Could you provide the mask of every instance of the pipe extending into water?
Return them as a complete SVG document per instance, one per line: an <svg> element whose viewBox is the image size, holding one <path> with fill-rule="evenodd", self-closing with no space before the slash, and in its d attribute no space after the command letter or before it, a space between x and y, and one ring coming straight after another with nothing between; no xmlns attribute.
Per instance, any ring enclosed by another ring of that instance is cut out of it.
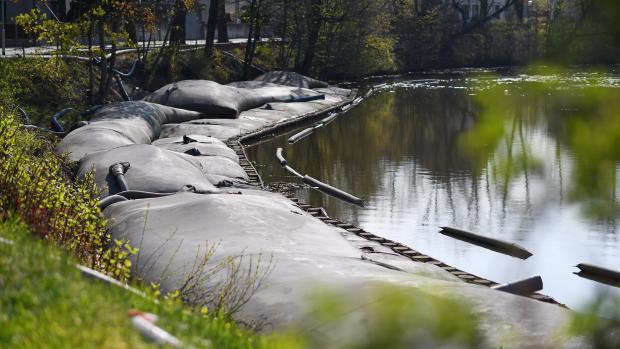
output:
<svg viewBox="0 0 620 349"><path fill-rule="evenodd" d="M364 207L363 200L357 197L325 183L321 182L314 178L307 175L305 175L302 179L304 183L316 188L322 192L345 201L349 202L358 206Z"/></svg>
<svg viewBox="0 0 620 349"><path fill-rule="evenodd" d="M492 287L493 289L510 293L518 295L527 296L543 289L543 283L542 278L538 275L536 275L531 277L505 284L499 285Z"/></svg>
<svg viewBox="0 0 620 349"><path fill-rule="evenodd" d="M508 255L522 259L526 259L532 256L533 254L521 246L515 243L501 240L480 235L458 229L447 227L442 227L440 233L445 235L489 249L499 253Z"/></svg>
<svg viewBox="0 0 620 349"><path fill-rule="evenodd" d="M309 127L295 134L288 139L289 144L293 144L308 136L314 132L314 130L318 129L327 125L332 122L337 118L338 114L334 113L323 119L317 122L311 127Z"/></svg>
<svg viewBox="0 0 620 349"><path fill-rule="evenodd" d="M580 263L575 266L581 270L575 274L581 277L602 283L616 287L620 287L620 271L607 268L587 263Z"/></svg>
<svg viewBox="0 0 620 349"><path fill-rule="evenodd" d="M363 207L363 200L355 196L320 181L314 178L307 175L302 175L289 166L287 160L283 157L283 148L277 148L276 153L276 157L281 166L298 177L302 179L303 182L320 191L324 193L350 203Z"/></svg>
<svg viewBox="0 0 620 349"><path fill-rule="evenodd" d="M314 128L313 127L309 127L299 132L292 136L288 139L289 144L293 144L304 138L308 136L314 132Z"/></svg>

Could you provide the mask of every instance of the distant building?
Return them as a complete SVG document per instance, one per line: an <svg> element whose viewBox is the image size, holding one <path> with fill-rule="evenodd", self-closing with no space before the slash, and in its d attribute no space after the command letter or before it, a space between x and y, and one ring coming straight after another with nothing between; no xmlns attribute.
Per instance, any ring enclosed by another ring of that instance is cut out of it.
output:
<svg viewBox="0 0 620 349"><path fill-rule="evenodd" d="M26 13L35 8L39 8L43 13L47 14L47 18L57 18L62 21L69 20L73 17L76 12L76 6L79 7L79 2L75 0L48 0L43 3L33 0L21 0L16 2L11 0L0 0L0 4L3 4L5 8L5 15L4 20L5 26L6 46L18 46L27 45L32 39L15 24L15 17L21 14ZM247 37L248 33L248 25L241 22L241 17L243 9L249 5L248 0L223 0L225 3L225 10L229 21L227 25L229 39ZM186 20L186 40L204 40L210 0L198 0L199 6L199 11L188 13ZM157 30L153 39L158 40L163 40L168 24L164 23ZM172 6L174 0L169 0L170 6Z"/></svg>
<svg viewBox="0 0 620 349"><path fill-rule="evenodd" d="M248 6L249 2L245 0L223 0L225 3L225 11L229 20L227 25L229 39L247 37L249 29L248 25L241 22L241 17L244 7ZM210 6L210 0L198 0L199 6L199 10L196 12L188 13L186 20L186 40L203 40L205 37L209 6Z"/></svg>
<svg viewBox="0 0 620 349"><path fill-rule="evenodd" d="M55 18L52 16L56 15L63 21L70 8L70 0L62 0L48 1L43 5L37 5L36 0L22 0L17 2L9 0L0 0L0 4L3 4L5 8L4 17L0 21L4 23L6 42L7 46L12 46L21 45L28 42L30 39L28 35L23 32L15 23L15 17L22 13L26 13L37 7L50 18Z"/></svg>
<svg viewBox="0 0 620 349"><path fill-rule="evenodd" d="M487 3L486 15L490 15L497 13L494 19L501 20L508 20L527 15L527 6L521 9L513 5L503 10L508 0L488 0ZM479 0L445 0L452 8L463 16L463 20L468 21L474 20L484 14L483 3Z"/></svg>

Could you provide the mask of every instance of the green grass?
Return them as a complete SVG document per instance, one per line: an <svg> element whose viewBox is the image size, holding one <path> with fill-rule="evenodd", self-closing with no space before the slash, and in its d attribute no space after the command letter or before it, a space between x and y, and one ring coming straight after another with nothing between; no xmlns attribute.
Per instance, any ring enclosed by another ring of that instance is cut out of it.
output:
<svg viewBox="0 0 620 349"><path fill-rule="evenodd" d="M146 340L131 326L128 311L135 309L156 314L161 318L156 324L178 337L187 347L246 348L278 347L283 344L280 339L261 337L224 320L216 319L188 308L178 301L161 299L157 303L153 292L145 298L115 286L83 277L75 267L76 261L65 252L32 235L25 225L13 219L0 223L0 238L12 240L13 244L0 243L0 348L141 348L155 346Z"/></svg>

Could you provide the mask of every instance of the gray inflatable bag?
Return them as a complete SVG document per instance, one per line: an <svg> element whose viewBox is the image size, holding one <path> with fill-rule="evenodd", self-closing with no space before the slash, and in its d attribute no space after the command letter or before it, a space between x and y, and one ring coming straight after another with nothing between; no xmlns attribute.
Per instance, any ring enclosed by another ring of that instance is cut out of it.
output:
<svg viewBox="0 0 620 349"><path fill-rule="evenodd" d="M235 151L228 147L223 142L211 137L203 137L205 138L215 140L210 142L210 140L203 142L197 140L198 137L193 138L189 136L194 141L187 143L183 142L183 137L171 138L166 138L171 142L162 142L159 140L152 143L160 148L193 156L219 156L227 158L237 163L240 161Z"/></svg>
<svg viewBox="0 0 620 349"><path fill-rule="evenodd" d="M237 88L232 86L222 85L212 81L204 80L185 80L166 85L148 96L143 100L173 107L199 112L211 118L236 118L243 111L261 106L266 103L274 101L288 101L300 97L314 96L320 94L311 90L286 86L279 86L271 84L262 87L252 88Z"/></svg>
<svg viewBox="0 0 620 349"><path fill-rule="evenodd" d="M257 103L251 100L254 96L248 94L243 90L228 86L222 85L212 81L204 80L185 80L166 85L144 98L147 101L178 108L196 111L212 117L235 118L242 111L250 108Z"/></svg>
<svg viewBox="0 0 620 349"><path fill-rule="evenodd" d="M159 148L152 145L130 145L112 149L107 151L91 154L81 160L79 166L78 177L83 177L90 169L95 169L95 182L100 189L102 198L120 191L115 179L109 173L109 166L119 162L129 162L131 166L124 175L130 190L136 190L163 193L168 192L176 192L186 190L190 185L199 193L218 193L219 191L204 175L205 170L200 163L194 160L191 156Z"/></svg>
<svg viewBox="0 0 620 349"><path fill-rule="evenodd" d="M89 154L131 144L147 144L159 136L162 124L170 122L184 122L200 117L200 113L139 101L131 101L108 104L102 107L95 112L88 125L77 129L65 136L56 149L57 153L70 153L70 158L76 161Z"/></svg>
<svg viewBox="0 0 620 349"><path fill-rule="evenodd" d="M282 85L305 88L321 88L326 87L329 85L325 82L308 77L295 72L283 71L271 71L259 76L260 77L255 78L255 81L259 81L272 83Z"/></svg>

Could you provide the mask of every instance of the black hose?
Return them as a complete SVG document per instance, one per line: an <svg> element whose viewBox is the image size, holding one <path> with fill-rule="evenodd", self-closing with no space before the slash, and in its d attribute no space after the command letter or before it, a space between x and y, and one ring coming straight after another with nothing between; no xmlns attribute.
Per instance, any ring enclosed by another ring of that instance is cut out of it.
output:
<svg viewBox="0 0 620 349"><path fill-rule="evenodd" d="M122 193L129 190L128 185L124 176L125 172L130 168L130 163L126 162L120 162L114 164L109 167L109 173L115 178L118 185Z"/></svg>
<svg viewBox="0 0 620 349"><path fill-rule="evenodd" d="M296 97L292 97L288 100L285 102L307 102L317 100L323 100L325 99L325 95L323 94L319 95L312 96Z"/></svg>
<svg viewBox="0 0 620 349"><path fill-rule="evenodd" d="M289 166L287 160L283 157L283 148L277 148L276 153L276 157L281 166L286 170L290 172L296 176L300 178L307 184L327 194L356 205L363 207L363 200L341 190L319 181L307 175L302 175Z"/></svg>
<svg viewBox="0 0 620 349"><path fill-rule="evenodd" d="M172 192L160 193L144 191L134 190L127 190L115 194L115 196L121 196L129 200L156 198L174 195L177 192Z"/></svg>
<svg viewBox="0 0 620 349"><path fill-rule="evenodd" d="M111 195L99 201L99 206L102 211L107 207L110 205L118 202L127 201L128 199L120 195Z"/></svg>
<svg viewBox="0 0 620 349"><path fill-rule="evenodd" d="M131 101L131 98L128 93L119 74L115 72L114 77L114 78L117 84L117 86L124 101Z"/></svg>
<svg viewBox="0 0 620 349"><path fill-rule="evenodd" d="M119 202L142 199L156 198L170 196L177 193L159 193L143 191L131 190L126 190L109 196L99 201L99 206L101 210L103 210L110 205Z"/></svg>
<svg viewBox="0 0 620 349"><path fill-rule="evenodd" d="M307 175L303 176L303 182L325 193L340 199L356 205L362 207L364 206L363 200L339 189L331 186L325 183L321 182L314 178Z"/></svg>
<svg viewBox="0 0 620 349"><path fill-rule="evenodd" d="M51 125L52 129L56 132L65 132L64 127L59 123L58 119L69 112L73 111L75 109L71 108L65 108L53 115L51 119Z"/></svg>

